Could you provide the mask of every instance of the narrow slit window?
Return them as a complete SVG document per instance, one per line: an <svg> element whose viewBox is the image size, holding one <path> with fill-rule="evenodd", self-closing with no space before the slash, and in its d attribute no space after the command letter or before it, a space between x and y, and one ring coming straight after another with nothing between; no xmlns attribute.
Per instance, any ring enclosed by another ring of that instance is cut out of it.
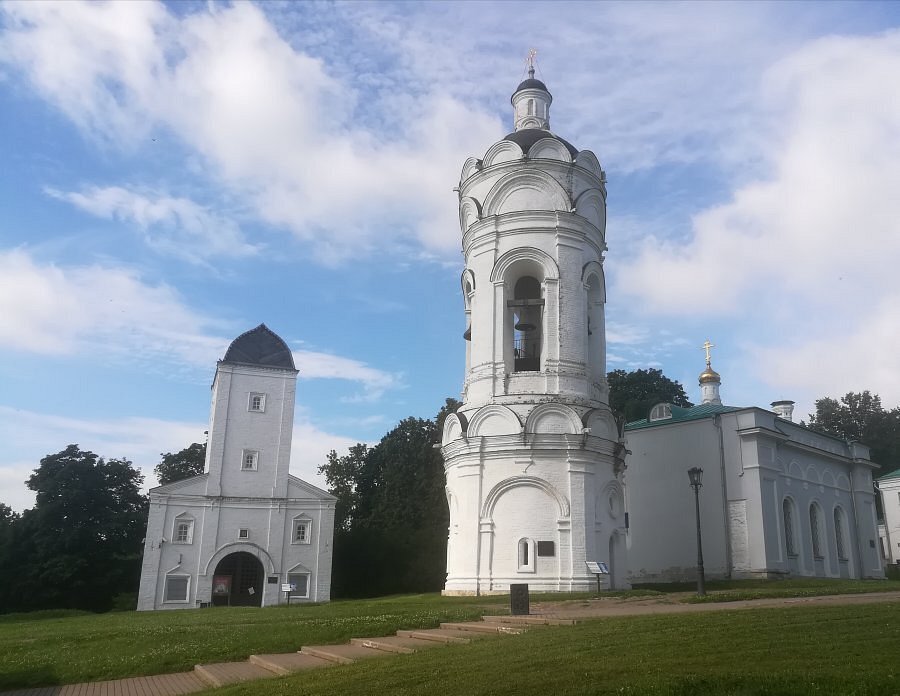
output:
<svg viewBox="0 0 900 696"><path fill-rule="evenodd" d="M796 553L794 534L793 510L791 500L785 499L783 503L784 532L785 536L786 552L789 556L794 556Z"/></svg>

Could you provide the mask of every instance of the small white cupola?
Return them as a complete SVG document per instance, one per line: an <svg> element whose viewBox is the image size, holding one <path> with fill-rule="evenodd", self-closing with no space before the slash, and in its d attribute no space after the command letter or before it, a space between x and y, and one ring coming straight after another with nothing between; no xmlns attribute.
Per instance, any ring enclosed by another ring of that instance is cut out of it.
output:
<svg viewBox="0 0 900 696"><path fill-rule="evenodd" d="M699 384L701 391L701 404L708 404L722 405L719 390L721 383L721 377L711 366L710 349L715 346L707 340L702 347L706 352L706 368L699 376Z"/></svg>
<svg viewBox="0 0 900 696"><path fill-rule="evenodd" d="M529 54L527 61L528 67L528 78L520 83L511 97L511 102L514 109L514 131L528 129L550 130L549 112L552 96L543 82L535 78L534 60L536 53L533 49Z"/></svg>
<svg viewBox="0 0 900 696"><path fill-rule="evenodd" d="M771 403L772 410L781 418L788 421L792 421L792 418L795 402L791 400L779 400Z"/></svg>

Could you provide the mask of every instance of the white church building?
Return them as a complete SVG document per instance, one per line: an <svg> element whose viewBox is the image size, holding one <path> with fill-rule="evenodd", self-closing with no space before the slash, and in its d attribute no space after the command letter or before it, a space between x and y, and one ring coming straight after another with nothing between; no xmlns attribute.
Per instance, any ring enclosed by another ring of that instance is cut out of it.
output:
<svg viewBox="0 0 900 696"><path fill-rule="evenodd" d="M585 561L607 561L612 587L622 587L626 581L624 494L623 490L624 452L615 420L607 403L604 268L606 213L605 175L595 154L578 149L549 130L552 97L544 83L534 77L534 66L512 95L515 130L490 147L482 157L465 161L458 186L459 212L465 268L461 280L466 320L466 364L462 406L445 420L442 442L450 516L445 594L506 593L512 583L527 583L532 591L589 590L597 585Z"/></svg>
<svg viewBox="0 0 900 696"><path fill-rule="evenodd" d="M879 533L882 557L886 563L895 565L900 564L900 468L880 476L877 481L882 501L883 523L879 525Z"/></svg>
<svg viewBox="0 0 900 696"><path fill-rule="evenodd" d="M205 473L152 489L137 610L174 609L211 605L268 606L288 602L321 602L330 600L332 549L335 497L289 473L297 372L288 345L263 324L235 339L217 366L213 385Z"/></svg>
<svg viewBox="0 0 900 696"><path fill-rule="evenodd" d="M704 567L708 578L768 578L809 576L829 578L883 578L872 475L875 468L866 446L816 432L792 421L793 401L773 402L772 410L723 406L719 392L722 378L711 368L707 343L707 367L699 376L702 404L686 409L662 402L651 409L648 418L625 425L626 440L629 580L633 583L688 581L697 578L695 501L688 474L690 467L701 467L700 511Z"/></svg>

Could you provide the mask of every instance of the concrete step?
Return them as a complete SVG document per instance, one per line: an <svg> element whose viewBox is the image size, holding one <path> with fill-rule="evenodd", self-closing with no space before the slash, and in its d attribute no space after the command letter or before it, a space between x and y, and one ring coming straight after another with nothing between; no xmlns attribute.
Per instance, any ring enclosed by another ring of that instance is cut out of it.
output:
<svg viewBox="0 0 900 696"><path fill-rule="evenodd" d="M288 675L299 671L331 665L331 661L311 655L298 653L291 653L251 655L249 661L254 664L280 675Z"/></svg>
<svg viewBox="0 0 900 696"><path fill-rule="evenodd" d="M385 651L371 648L360 645L352 644L334 645L305 646L300 650L301 654L309 655L341 664L350 664L360 659L364 659L376 657L383 657L391 654Z"/></svg>
<svg viewBox="0 0 900 696"><path fill-rule="evenodd" d="M208 684L214 687L219 687L229 684L246 681L275 677L276 673L258 665L244 661L240 662L219 663L200 665L196 665L194 669L196 675Z"/></svg>
<svg viewBox="0 0 900 696"><path fill-rule="evenodd" d="M479 637L477 633L450 629L437 628L434 629L397 630L397 637L413 638L438 642L441 643L468 643L473 639Z"/></svg>
<svg viewBox="0 0 900 696"><path fill-rule="evenodd" d="M520 626L496 623L482 622L480 623L475 622L471 623L440 623L441 628L447 630L456 630L466 632L495 634L499 633L514 634L519 634L527 631L527 626Z"/></svg>
<svg viewBox="0 0 900 696"><path fill-rule="evenodd" d="M551 625L555 626L562 625L574 625L579 622L574 619L549 618L538 615L502 615L498 616L483 616L483 621L490 623L494 623L518 625Z"/></svg>
<svg viewBox="0 0 900 696"><path fill-rule="evenodd" d="M387 637L369 638L352 638L350 643L382 651L408 654L413 653L426 648L438 647L442 644L432 640L428 640L395 636L385 636Z"/></svg>

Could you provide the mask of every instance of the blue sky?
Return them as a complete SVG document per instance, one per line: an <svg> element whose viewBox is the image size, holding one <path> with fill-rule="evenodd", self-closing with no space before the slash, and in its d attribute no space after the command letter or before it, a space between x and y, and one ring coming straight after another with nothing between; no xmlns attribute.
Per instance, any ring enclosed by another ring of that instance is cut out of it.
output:
<svg viewBox="0 0 900 696"><path fill-rule="evenodd" d="M23 482L43 457L73 442L108 457L129 457L151 477L160 454L204 439L214 365L232 338L264 321L292 346L300 372L292 472L312 481L327 450L377 440L403 416L433 417L445 398L460 393L464 357L460 238L454 190L465 158L480 155L511 129L510 93L523 76L527 49L538 49L538 73L553 94L552 130L599 157L609 177L607 251L609 368L661 367L696 399L703 341L709 337L727 404L765 406L774 399L793 398L804 418L817 397L871 388L891 407L900 403L900 288L896 281L900 242L900 6L895 3L283 3L86 3L73 2L0 4L0 405L0 500L21 511L34 501Z"/></svg>

